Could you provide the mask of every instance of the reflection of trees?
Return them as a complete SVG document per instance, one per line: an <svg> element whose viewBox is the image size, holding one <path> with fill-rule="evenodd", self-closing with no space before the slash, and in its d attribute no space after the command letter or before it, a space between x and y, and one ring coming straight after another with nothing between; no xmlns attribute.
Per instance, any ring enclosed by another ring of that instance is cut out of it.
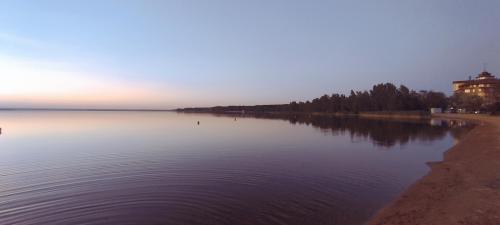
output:
<svg viewBox="0 0 500 225"><path fill-rule="evenodd" d="M355 118L343 118L328 116L319 116L309 117L298 117L290 122L300 124L305 123L324 130L329 130L334 133L339 132L349 132L352 138L364 138L372 140L377 145L388 147L398 144L405 144L411 141L415 140L430 141L443 138L448 130L448 126L432 126L428 123L418 122L406 122L386 120L379 120Z"/></svg>
<svg viewBox="0 0 500 225"><path fill-rule="evenodd" d="M300 114L246 114L245 116L258 118L279 119L286 120L293 124L306 124L320 129L325 132L331 132L332 134L343 133L349 133L352 139L361 138L372 140L374 144L386 147L390 147L398 144L403 145L411 141L430 141L442 139L449 131L453 137L458 138L467 132L470 128L470 124L464 123L458 123L455 121L444 121L436 125L431 125L430 120L413 120L409 121L397 120L381 120L353 117L322 116L318 115Z"/></svg>

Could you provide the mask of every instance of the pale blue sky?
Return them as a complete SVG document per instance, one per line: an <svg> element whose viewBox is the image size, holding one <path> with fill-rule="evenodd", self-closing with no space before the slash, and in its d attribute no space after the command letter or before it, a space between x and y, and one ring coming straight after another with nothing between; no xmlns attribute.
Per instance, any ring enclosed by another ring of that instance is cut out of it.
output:
<svg viewBox="0 0 500 225"><path fill-rule="evenodd" d="M236 104L253 104L286 103L293 100L306 100L328 93L347 93L351 89L369 89L374 83L387 82L406 85L414 89L430 89L451 93L451 80L463 79L480 72L483 62L488 63L488 71L500 76L500 0L462 1L458 0L370 1L257 1L218 0L204 1L156 1L150 0L118 1L13 1L0 0L0 103L0 107L24 106L75 107L133 107L166 108Z"/></svg>

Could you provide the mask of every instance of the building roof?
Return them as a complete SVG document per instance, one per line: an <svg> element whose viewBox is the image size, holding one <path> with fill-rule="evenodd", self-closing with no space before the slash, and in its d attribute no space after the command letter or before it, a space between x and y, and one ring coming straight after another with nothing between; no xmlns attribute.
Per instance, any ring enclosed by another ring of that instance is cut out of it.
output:
<svg viewBox="0 0 500 225"><path fill-rule="evenodd" d="M495 78L492 74L486 71L481 72L480 74L478 74L476 78Z"/></svg>
<svg viewBox="0 0 500 225"><path fill-rule="evenodd" d="M500 81L500 79L498 79L490 73L486 71L484 71L482 72L475 77L477 78L473 79L465 80L453 81L453 84L459 83L478 84L495 83L499 83Z"/></svg>
<svg viewBox="0 0 500 225"><path fill-rule="evenodd" d="M475 79L473 80L468 80L454 81L451 83L455 84L459 84L457 83L464 84L471 84L469 85L476 84L500 84L500 79L485 79L479 80Z"/></svg>

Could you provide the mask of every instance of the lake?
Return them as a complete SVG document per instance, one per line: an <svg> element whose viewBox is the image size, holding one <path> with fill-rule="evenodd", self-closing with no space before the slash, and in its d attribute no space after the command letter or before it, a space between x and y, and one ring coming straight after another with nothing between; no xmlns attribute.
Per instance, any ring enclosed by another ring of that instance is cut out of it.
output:
<svg viewBox="0 0 500 225"><path fill-rule="evenodd" d="M451 147L471 126L462 122L433 120L401 121L297 115L257 115L253 116L197 114L187 114L170 112L37 111L1 111L0 117L0 224L205 224L223 225L244 224L319 224L360 225L378 210L397 196L406 188L429 171L426 162L441 160L444 151Z"/></svg>

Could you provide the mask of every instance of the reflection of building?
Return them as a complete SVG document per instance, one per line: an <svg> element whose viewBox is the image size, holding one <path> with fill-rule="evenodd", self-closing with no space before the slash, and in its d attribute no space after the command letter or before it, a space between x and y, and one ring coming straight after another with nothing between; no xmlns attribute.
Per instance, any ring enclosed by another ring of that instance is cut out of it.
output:
<svg viewBox="0 0 500 225"><path fill-rule="evenodd" d="M453 89L455 93L462 93L480 96L484 99L485 103L488 104L494 103L500 101L500 79L496 78L487 71L483 71L474 79L469 78L469 80L457 81L453 81Z"/></svg>
<svg viewBox="0 0 500 225"><path fill-rule="evenodd" d="M430 121L430 125L433 126L442 126L444 122L443 120L439 119L432 118Z"/></svg>

